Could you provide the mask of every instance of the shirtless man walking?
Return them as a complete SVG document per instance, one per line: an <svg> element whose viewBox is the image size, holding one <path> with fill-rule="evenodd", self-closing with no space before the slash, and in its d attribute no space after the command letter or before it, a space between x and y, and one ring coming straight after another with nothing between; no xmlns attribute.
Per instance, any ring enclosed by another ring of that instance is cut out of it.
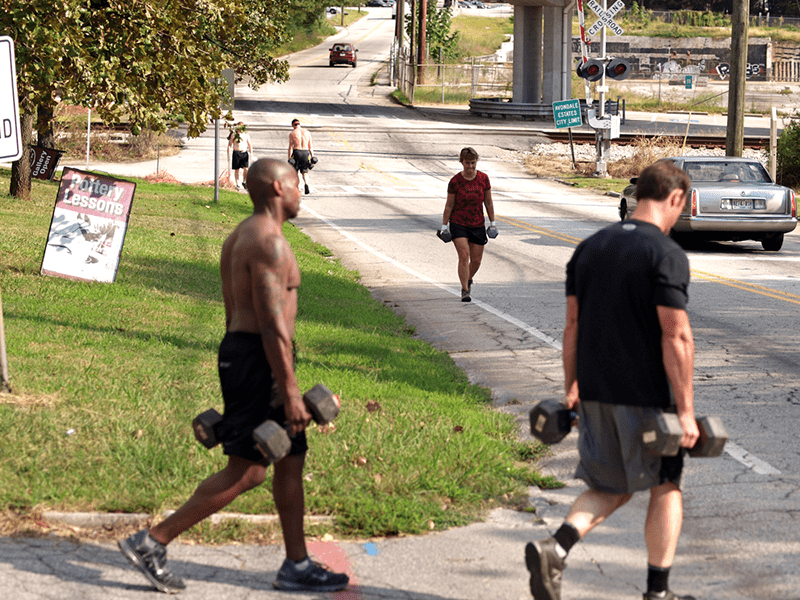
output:
<svg viewBox="0 0 800 600"><path fill-rule="evenodd" d="M253 150L250 136L246 132L246 127L244 123L239 121L229 134L228 141L228 152L235 185L237 189L247 189L247 179L249 163ZM242 170L242 184L239 183L239 171Z"/></svg>
<svg viewBox="0 0 800 600"><path fill-rule="evenodd" d="M308 172L313 166L311 160L313 156L311 136L309 132L302 128L299 119L292 119L292 130L289 135L289 141L288 156L290 160L294 160L293 167L302 175L305 194L309 194L310 190L307 177Z"/></svg>
<svg viewBox="0 0 800 600"><path fill-rule="evenodd" d="M219 349L219 373L225 407L223 419L216 429L228 459L227 466L201 483L192 497L168 518L119 542L122 553L162 592L175 593L185 588L184 582L166 567L166 545L187 529L225 507L241 494L261 484L265 479L268 464L254 447L252 437L253 429L267 419L288 425L292 443L290 454L275 464L272 491L282 528L286 552L286 558L273 585L281 590L328 592L345 589L349 581L347 575L328 571L308 557L303 526L304 509L303 470L307 448L305 429L312 417L305 408L295 375L293 343L300 272L295 258L282 232L282 223L298 215L300 200L297 175L287 163L266 159L257 161L251 169L249 191L254 207L253 215L241 222L223 244L221 256L221 273L226 322L226 332ZM283 399L283 405L271 406L276 393Z"/></svg>

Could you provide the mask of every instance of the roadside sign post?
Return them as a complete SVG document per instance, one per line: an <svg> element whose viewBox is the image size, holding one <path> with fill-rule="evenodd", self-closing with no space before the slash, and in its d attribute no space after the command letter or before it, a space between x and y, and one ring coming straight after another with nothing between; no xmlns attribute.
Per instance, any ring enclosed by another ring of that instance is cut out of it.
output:
<svg viewBox="0 0 800 600"><path fill-rule="evenodd" d="M553 103L554 122L557 129L567 128L568 130L573 167L574 170L576 166L574 147L571 127L580 127L582 123L580 104L579 99L570 99L572 100L557 101Z"/></svg>
<svg viewBox="0 0 800 600"><path fill-rule="evenodd" d="M16 76L14 42L9 36L0 36L0 81L2 81L0 97L0 162L13 162L18 160L23 156L24 150L22 146L22 140Z"/></svg>

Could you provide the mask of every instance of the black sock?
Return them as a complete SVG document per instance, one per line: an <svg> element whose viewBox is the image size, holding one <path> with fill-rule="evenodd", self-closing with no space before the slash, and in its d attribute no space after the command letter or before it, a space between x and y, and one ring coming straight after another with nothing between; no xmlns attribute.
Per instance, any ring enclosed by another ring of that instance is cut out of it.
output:
<svg viewBox="0 0 800 600"><path fill-rule="evenodd" d="M565 522L554 535L554 537L558 544L568 553L571 549L580 539L580 535L577 529L569 523Z"/></svg>
<svg viewBox="0 0 800 600"><path fill-rule="evenodd" d="M647 588L647 592L662 593L668 591L668 580L670 569L669 567L664 568L648 565Z"/></svg>

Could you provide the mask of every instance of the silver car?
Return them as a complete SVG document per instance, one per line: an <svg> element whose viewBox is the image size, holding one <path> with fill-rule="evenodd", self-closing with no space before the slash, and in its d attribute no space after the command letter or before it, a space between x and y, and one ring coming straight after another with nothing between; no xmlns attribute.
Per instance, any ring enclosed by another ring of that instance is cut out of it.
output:
<svg viewBox="0 0 800 600"><path fill-rule="evenodd" d="M774 183L761 163L756 160L731 157L672 157L667 159L686 172L692 181L683 213L671 232L675 238L694 236L702 239L735 241L752 240L760 241L766 251L779 251L786 235L797 227L797 203L794 191ZM622 194L619 209L621 219L629 218L636 205L636 178L632 178Z"/></svg>

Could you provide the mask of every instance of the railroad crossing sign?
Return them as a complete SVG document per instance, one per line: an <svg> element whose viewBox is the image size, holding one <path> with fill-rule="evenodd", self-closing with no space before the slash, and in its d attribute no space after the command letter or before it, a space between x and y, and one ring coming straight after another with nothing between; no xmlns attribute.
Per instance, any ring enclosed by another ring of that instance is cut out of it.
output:
<svg viewBox="0 0 800 600"><path fill-rule="evenodd" d="M0 79L3 83L0 87L3 91L0 95L0 162L11 162L19 160L23 156L23 151L20 126L20 117L17 92L14 45L14 40L8 36L0 36Z"/></svg>
<svg viewBox="0 0 800 600"><path fill-rule="evenodd" d="M613 18L618 12L624 8L624 4L623 0L617 0L607 11L594 0L590 0L586 3L592 11L598 16L598 20L586 31L591 37L600 31L603 27L607 27L618 36L623 35L623 29L615 22Z"/></svg>

